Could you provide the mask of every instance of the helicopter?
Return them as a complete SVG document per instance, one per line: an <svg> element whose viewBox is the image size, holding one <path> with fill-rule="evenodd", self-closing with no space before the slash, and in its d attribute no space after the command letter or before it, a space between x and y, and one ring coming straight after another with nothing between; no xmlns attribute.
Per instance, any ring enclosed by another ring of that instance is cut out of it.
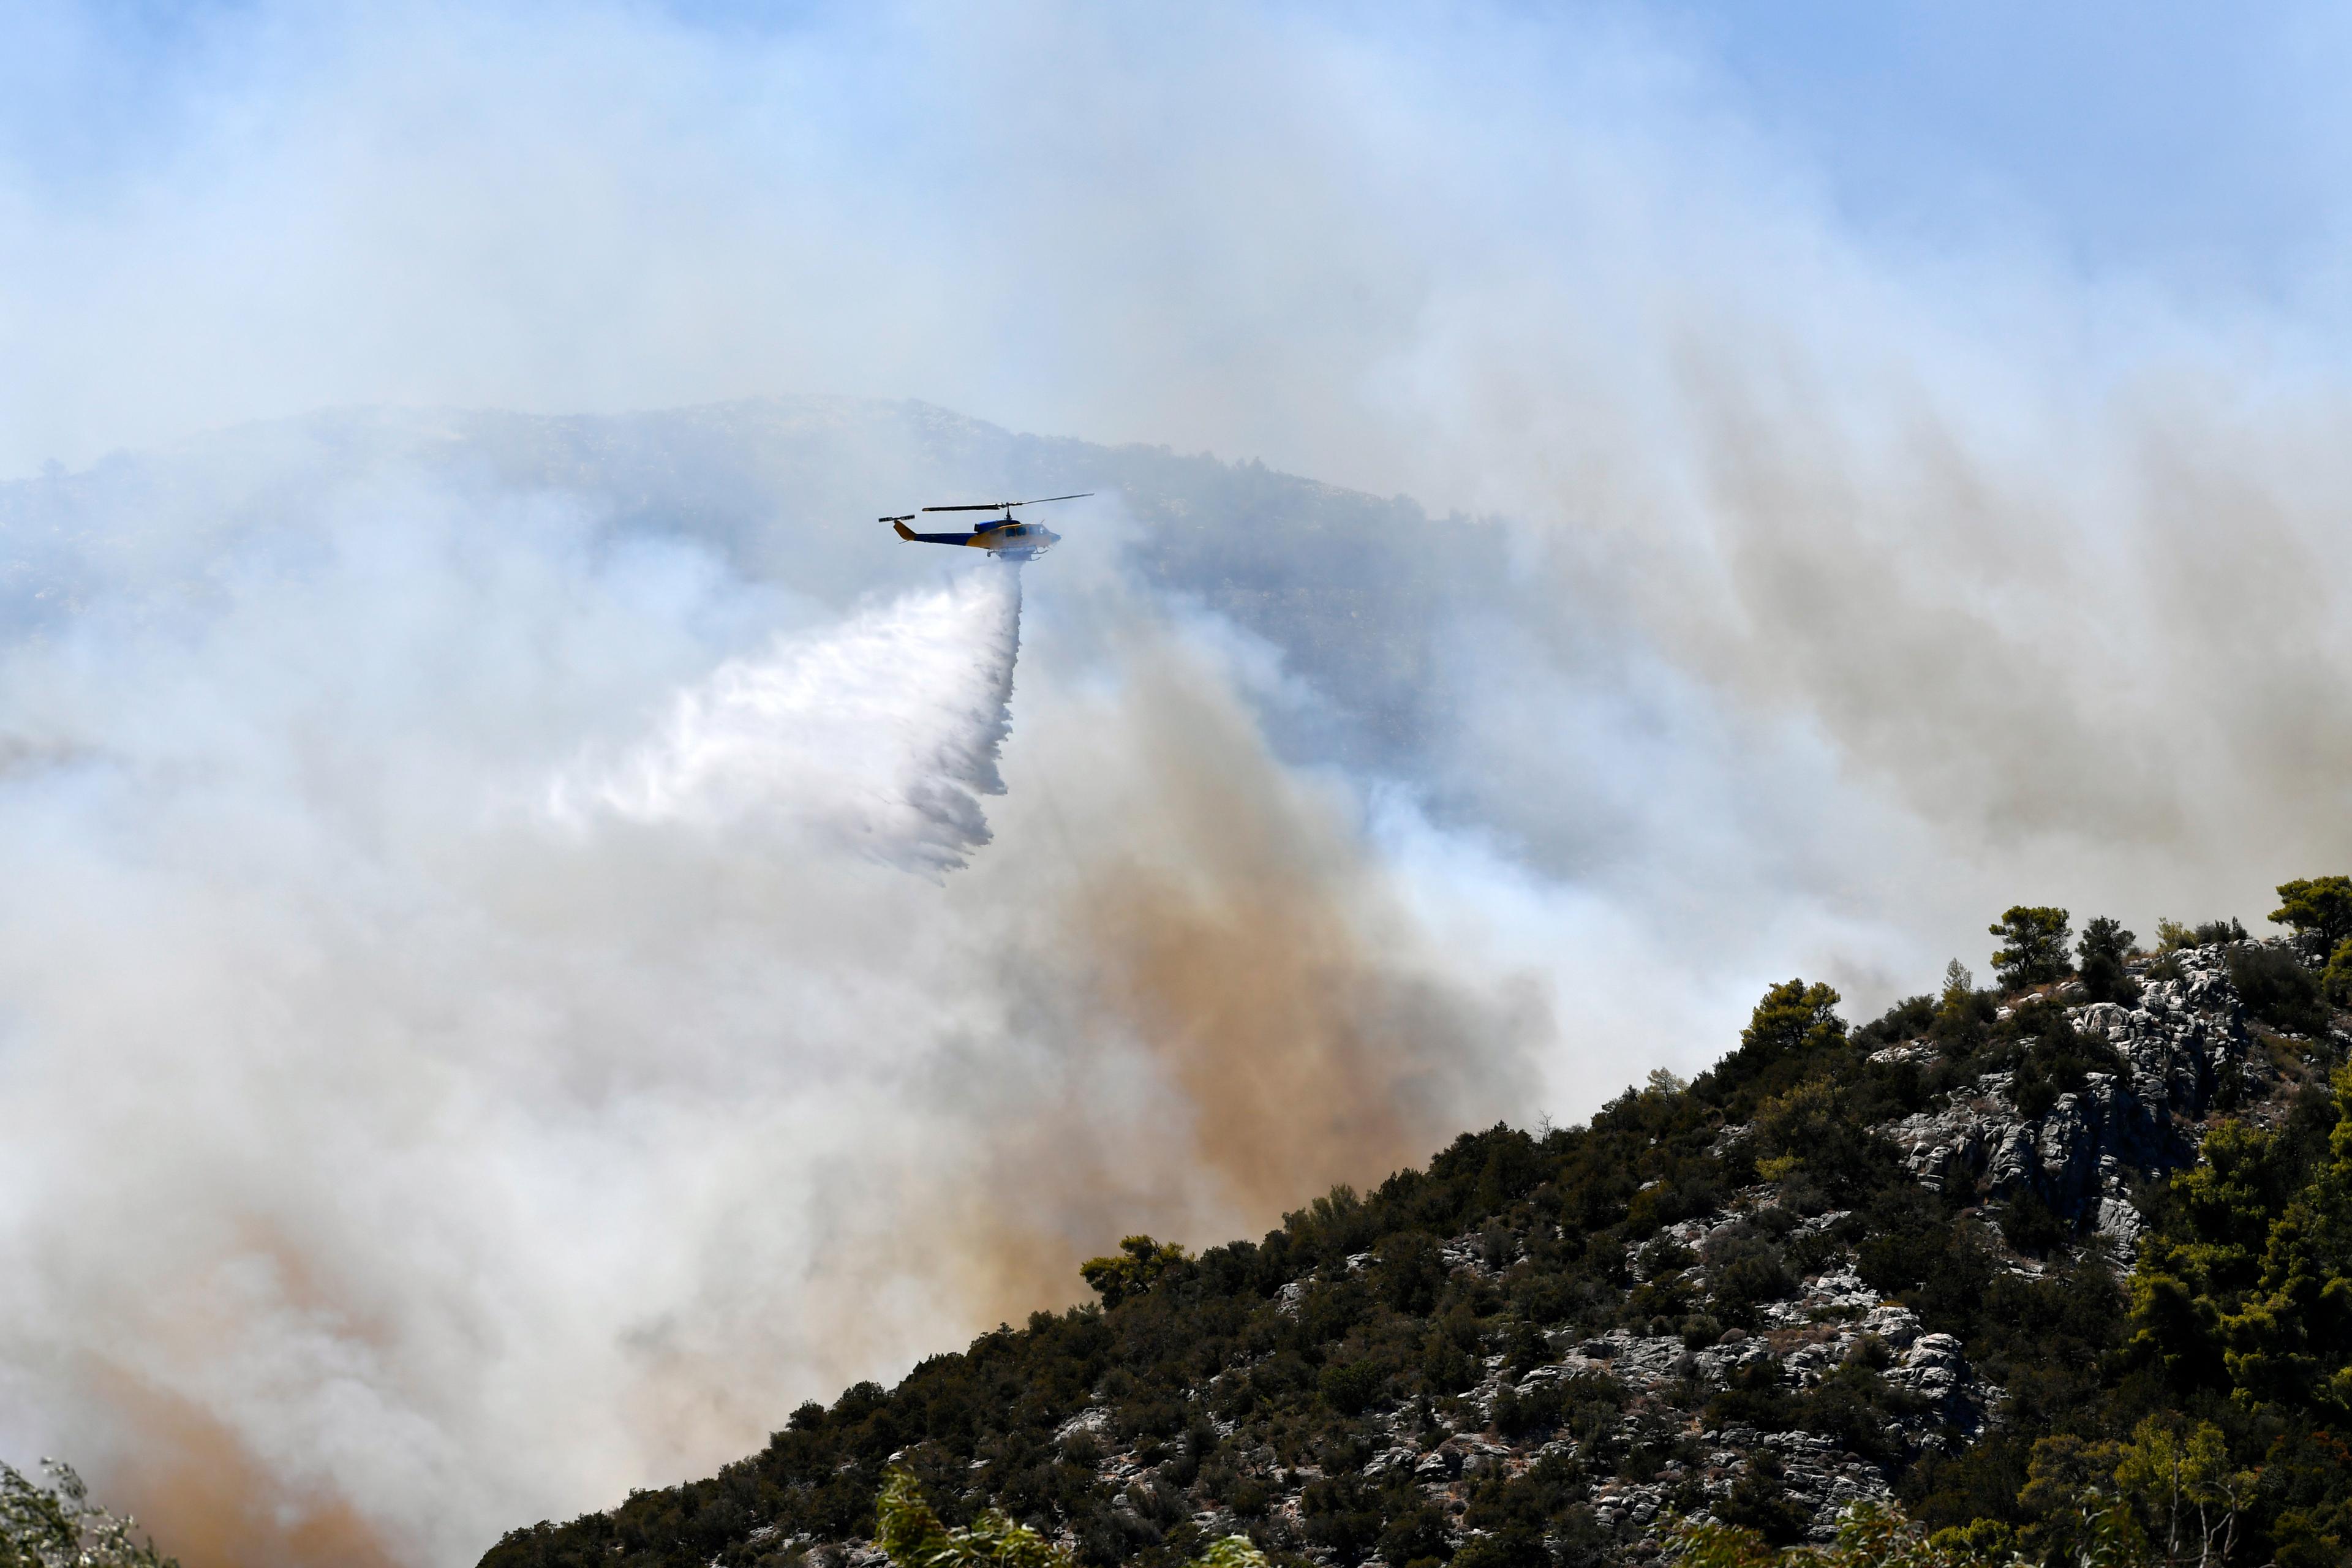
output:
<svg viewBox="0 0 2352 1568"><path fill-rule="evenodd" d="M1041 525L1016 521L1012 514L1017 508L1092 496L1093 491L1018 501L924 507L918 513L877 519L892 524L901 540L979 548L1003 559L1024 562L1036 558L1058 542L1061 536ZM991 511L1002 514L996 521L975 525L970 532L918 532L906 525L923 513Z"/></svg>

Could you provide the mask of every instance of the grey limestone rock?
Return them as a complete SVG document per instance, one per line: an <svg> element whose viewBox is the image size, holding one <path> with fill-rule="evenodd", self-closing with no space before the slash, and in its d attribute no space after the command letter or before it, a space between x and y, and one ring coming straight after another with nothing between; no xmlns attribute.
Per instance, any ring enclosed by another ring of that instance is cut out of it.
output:
<svg viewBox="0 0 2352 1568"><path fill-rule="evenodd" d="M2125 1070L2090 1073L2081 1089L2062 1095L2039 1117L2027 1117L2015 1102L2011 1074L1990 1072L1940 1110L1919 1112L1882 1128L1925 1186L1947 1192L1964 1183L1993 1197L2030 1192L2069 1220L2090 1220L2105 1237L2128 1245L2140 1225L2126 1197L2130 1180L2168 1174L2194 1157L2197 1122L2210 1110L2225 1079L2257 1092L2269 1076L2268 1063L2245 1027L2244 1011L2229 982L2224 950L2213 946L2174 955L2181 975L2147 984L2139 1005L2129 1009L2112 1003L2082 1004L2066 1010L2073 1027L2114 1047Z"/></svg>

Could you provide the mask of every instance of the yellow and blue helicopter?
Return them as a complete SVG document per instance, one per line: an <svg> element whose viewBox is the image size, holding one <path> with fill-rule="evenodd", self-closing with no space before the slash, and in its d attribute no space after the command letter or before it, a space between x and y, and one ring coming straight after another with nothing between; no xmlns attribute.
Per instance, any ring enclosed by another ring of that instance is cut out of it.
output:
<svg viewBox="0 0 2352 1568"><path fill-rule="evenodd" d="M1019 562L1035 559L1059 542L1061 536L1043 526L1016 521L1012 514L1017 508L1091 496L1094 492L1078 493L1023 501L925 507L919 513L878 519L893 525L899 537L908 541L980 548L1000 558ZM990 511L1003 514L995 521L976 525L968 532L919 532L908 528L908 523L922 513Z"/></svg>

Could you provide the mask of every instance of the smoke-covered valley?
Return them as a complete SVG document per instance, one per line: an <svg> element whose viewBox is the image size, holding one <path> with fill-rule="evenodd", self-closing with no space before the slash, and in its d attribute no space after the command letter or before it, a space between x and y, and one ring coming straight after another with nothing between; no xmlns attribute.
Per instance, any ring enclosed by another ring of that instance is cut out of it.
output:
<svg viewBox="0 0 2352 1568"><path fill-rule="evenodd" d="M1916 814L1853 781L1820 738L1713 695L1608 605L1607 575L1506 520L1447 516L1210 458L1019 437L925 406L801 398L608 419L360 413L248 427L0 491L11 565L0 701L7 727L5 1118L10 1444L77 1454L197 1561L457 1561L520 1516L558 1515L743 1452L794 1404L1074 1292L1074 1261L1137 1228L1200 1243L1252 1231L1333 1181L1371 1182L1468 1125L1580 1116L1653 1066L1697 1066L1776 968L1827 973L1872 1003L1874 962L1926 973L1995 897ZM863 520L875 497L1015 493L1091 485L1055 556L1025 573L900 543ZM1992 858L2000 877L2049 876L2031 852Z"/></svg>
<svg viewBox="0 0 2352 1568"><path fill-rule="evenodd" d="M1202 1238L1263 1224L1300 1190L1377 1177L1456 1126L1529 1111L1549 1029L1543 988L1507 962L1459 955L1377 843L1370 796L1330 767L1281 756L1258 718L1300 681L1271 647L1122 563L1116 502L1071 525L1087 542L1030 588L1003 563L908 558L887 532L814 512L831 493L1004 479L954 444L1009 441L929 411L808 402L615 422L328 420L249 432L10 489L9 878L6 974L10 1444L77 1454L198 1561L454 1561L521 1510L554 1512L738 1452L807 1394L905 1364L939 1337L1067 1298L1076 1259L1125 1226ZM681 459L697 484L739 475L733 500L665 491L657 462Z"/></svg>
<svg viewBox="0 0 2352 1568"><path fill-rule="evenodd" d="M35 0L0 25L0 1459L63 1453L200 1564L470 1563L501 1530L707 1470L753 1447L793 1407L1080 1293L1074 1263L1139 1230L1196 1246L1257 1232L1333 1182L1370 1183L1473 1126L1578 1120L1649 1071L1712 1062L1770 982L1832 982L1856 1019L1988 949L1987 919L2019 900L2124 918L2261 916L2276 883L2352 858L2352 614L2342 572L2347 407L2337 212L2340 21L2295 5L2124 58L2099 24L1979 57L1941 32L1892 66L1863 38L1842 92L1775 85L1738 7L1192 8L1178 18L1041 0L995 9L388 4L152 10ZM1021 574L892 538L877 513L1073 489L1055 555ZM2165 61L2229 57L2239 74L2208 98L2171 91ZM2073 117L2132 131L2123 150L2067 141ZM2145 239L2135 189L2187 237Z"/></svg>

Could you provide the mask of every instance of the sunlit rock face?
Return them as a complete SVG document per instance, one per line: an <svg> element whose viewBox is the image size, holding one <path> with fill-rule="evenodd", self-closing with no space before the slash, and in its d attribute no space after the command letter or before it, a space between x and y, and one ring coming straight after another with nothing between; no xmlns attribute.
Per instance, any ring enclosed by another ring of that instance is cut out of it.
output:
<svg viewBox="0 0 2352 1568"><path fill-rule="evenodd" d="M2151 979L2132 1008L2113 1003L2080 1004L2065 1010L2074 1028L2113 1047L2126 1067L2122 1073L2091 1071L2080 1089L2063 1092L2040 1115L2028 1116L2016 1105L2011 1073L1989 1072L1943 1110L1915 1114L1885 1128L1925 1185L1939 1192L1971 1189L1999 1199L2030 1193L2063 1220L2091 1222L2100 1233L2127 1247L2141 1226L2129 1196L2133 1184L2163 1176L2193 1160L2201 1124L2215 1110L2234 1111L2268 1097L2277 1083L2278 1070L2248 1027L2247 1013L2230 981L2224 950L2207 946L2171 955L2177 977ZM1923 1046L1891 1047L1880 1057L1892 1062L1931 1048Z"/></svg>

